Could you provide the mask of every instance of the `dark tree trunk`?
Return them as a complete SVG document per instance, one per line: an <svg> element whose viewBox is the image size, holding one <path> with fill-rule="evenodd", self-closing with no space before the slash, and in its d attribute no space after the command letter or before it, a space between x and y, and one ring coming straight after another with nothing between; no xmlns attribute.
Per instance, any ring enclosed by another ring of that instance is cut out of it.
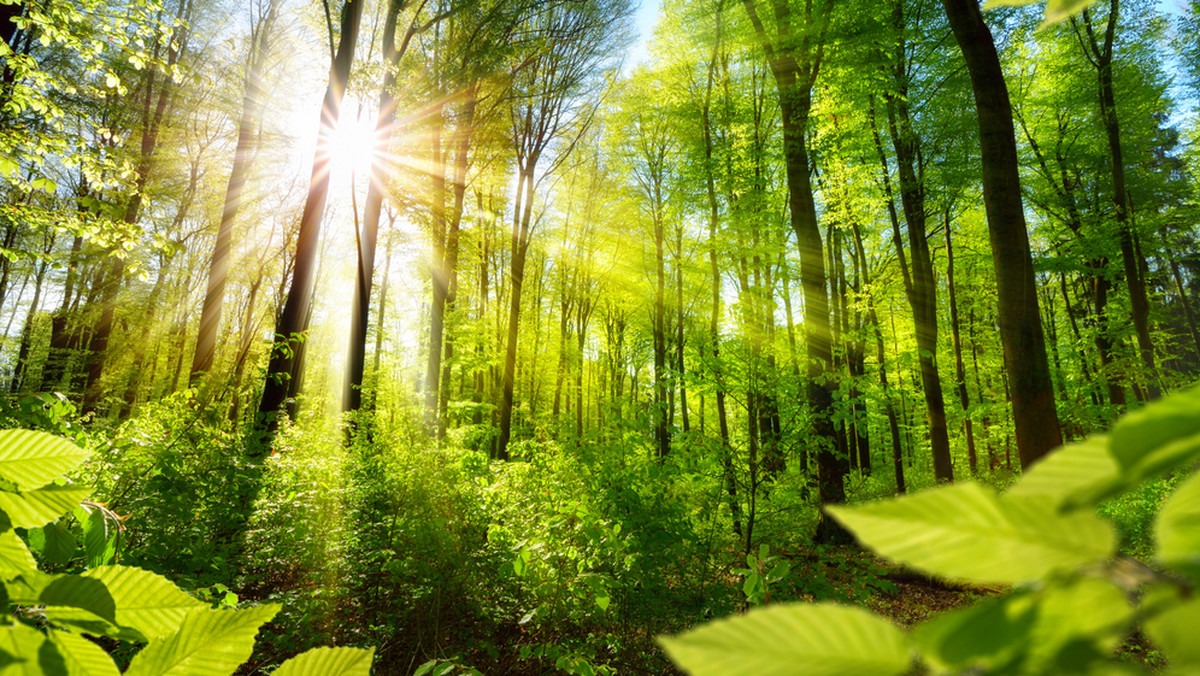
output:
<svg viewBox="0 0 1200 676"><path fill-rule="evenodd" d="M314 286L321 221L329 189L331 161L331 142L338 119L342 100L349 77L364 4L361 0L347 0L342 9L339 43L332 62L319 120L318 141L309 188L298 231L291 283L282 311L278 319L263 393L259 408L257 426L270 437L277 428L280 411L300 375L299 370ZM252 455L262 455L268 451L270 442L267 438L252 449ZM289 415L295 412L294 401L286 408Z"/></svg>
<svg viewBox="0 0 1200 676"><path fill-rule="evenodd" d="M1029 466L1062 442L1039 315L1038 300L1019 184L1019 167L1010 102L994 41L976 0L943 0L952 30L964 56L971 79L976 103L981 145L983 189L998 292L998 319L1006 369L1012 381L1012 407L1019 456L1023 467Z"/></svg>

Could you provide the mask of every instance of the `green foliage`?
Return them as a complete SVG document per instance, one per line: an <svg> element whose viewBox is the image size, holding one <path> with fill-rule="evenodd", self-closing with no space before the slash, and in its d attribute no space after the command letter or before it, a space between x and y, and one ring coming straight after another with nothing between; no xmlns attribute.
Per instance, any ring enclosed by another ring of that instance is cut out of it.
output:
<svg viewBox="0 0 1200 676"><path fill-rule="evenodd" d="M942 487L888 501L829 510L867 546L892 561L937 575L977 583L1018 583L1008 593L918 624L907 637L883 619L859 610L827 605L775 606L711 624L661 641L674 660L691 674L731 673L752 664L747 673L788 673L901 674L914 654L933 673L1140 673L1135 667L1114 660L1112 653L1131 629L1139 626L1163 651L1180 674L1200 665L1193 632L1200 619L1200 605L1191 596L1200 576L1200 475L1193 473L1200 451L1195 439L1200 412L1200 387L1166 398L1120 420L1107 437L1095 437L1061 449L1036 466L1003 496L972 482ZM1181 469L1191 472L1162 507L1154 527L1158 570L1116 555L1114 529L1095 513L1104 498L1136 491L1148 480Z"/></svg>
<svg viewBox="0 0 1200 676"><path fill-rule="evenodd" d="M49 483L33 490L4 490L0 506L3 511L3 568L0 573L9 603L20 608L4 629L0 644L11 661L4 671L24 672L34 665L38 673L101 674L118 673L114 662L95 644L70 631L149 644L135 656L126 674L229 674L249 656L258 628L278 611L278 606L268 605L237 611L211 611L165 578L137 568L114 565L93 567L80 574L49 575L37 569L31 552L15 534L13 526L40 529L30 543L45 557L63 561L75 553L56 519L71 511L91 490L77 485ZM0 478L15 487L35 486L76 468L88 455L69 442L38 432L6 430L0 433ZM51 629L48 634L35 627Z"/></svg>
<svg viewBox="0 0 1200 676"><path fill-rule="evenodd" d="M743 592L749 604L755 606L769 603L771 599L771 587L785 578L790 572L790 564L778 556L771 555L769 545L762 544L757 554L751 553L746 556L747 568L732 571L744 578Z"/></svg>

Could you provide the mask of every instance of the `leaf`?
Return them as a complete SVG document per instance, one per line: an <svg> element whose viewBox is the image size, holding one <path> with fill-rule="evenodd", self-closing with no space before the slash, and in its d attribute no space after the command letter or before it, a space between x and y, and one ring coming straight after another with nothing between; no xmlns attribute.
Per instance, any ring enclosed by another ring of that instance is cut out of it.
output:
<svg viewBox="0 0 1200 676"><path fill-rule="evenodd" d="M343 647L320 647L305 652L286 661L274 672L272 676L306 676L312 674L320 674L324 676L369 676L375 650Z"/></svg>
<svg viewBox="0 0 1200 676"><path fill-rule="evenodd" d="M177 632L161 640L153 641L133 658L125 676L227 676L251 656L256 635L260 626L271 619L281 609L276 603L239 610L218 610L200 608L189 611L184 617Z"/></svg>
<svg viewBox="0 0 1200 676"><path fill-rule="evenodd" d="M52 646L47 650L48 639L40 631L19 622L6 627L0 627L0 650L8 657L0 668L0 676L67 676L66 666L62 658Z"/></svg>
<svg viewBox="0 0 1200 676"><path fill-rule="evenodd" d="M18 163L13 159L6 157L0 157L0 176L8 177L14 174L18 169Z"/></svg>
<svg viewBox="0 0 1200 676"><path fill-rule="evenodd" d="M1048 0L1047 5L1044 25L1048 25L1060 22L1068 19L1075 15L1080 13L1096 0Z"/></svg>
<svg viewBox="0 0 1200 676"><path fill-rule="evenodd" d="M1108 581L1094 578L1081 578L1064 585L1047 586L1041 595L1037 621L1026 647L1029 653L1023 673L1061 673L1066 666L1081 667L1085 662L1085 656L1099 658L1112 652L1124 636L1133 612L1123 591Z"/></svg>
<svg viewBox="0 0 1200 676"><path fill-rule="evenodd" d="M111 562L115 551L115 542L108 537L107 528L107 521L103 511L99 509L89 510L81 506L80 511L87 516L83 519L81 514L77 513L84 536L84 550L88 568L96 568L106 565Z"/></svg>
<svg viewBox="0 0 1200 676"><path fill-rule="evenodd" d="M1064 21L1081 12L1096 0L1048 0L1042 28ZM983 10L989 10L1004 6L1013 7L1023 6L1040 2L1040 0L987 0L983 6Z"/></svg>
<svg viewBox="0 0 1200 676"><path fill-rule="evenodd" d="M81 636L61 631L50 632L49 640L53 643L64 660L68 676L119 676L120 672L109 655L95 643Z"/></svg>
<svg viewBox="0 0 1200 676"><path fill-rule="evenodd" d="M77 467L89 456L90 452L65 439L41 432L26 430L2 430L0 434L0 478L15 483L19 489L39 488L65 475Z"/></svg>
<svg viewBox="0 0 1200 676"><path fill-rule="evenodd" d="M1109 524L1093 514L1081 512L1064 515L1055 515L1053 499L1017 496L1001 499L993 491L972 482L940 487L909 496L855 507L827 507L828 512L851 531L864 544L887 558L936 575L984 582L1009 583L1041 577L1054 570L1074 567L1108 557L1115 549L1115 537Z"/></svg>
<svg viewBox="0 0 1200 676"><path fill-rule="evenodd" d="M1052 499L1057 507L1065 510L1094 506L1119 486L1119 468L1108 447L1108 437L1101 435L1095 435L1084 440L1055 450L1032 466L1005 495L1012 496L1044 496Z"/></svg>
<svg viewBox="0 0 1200 676"><path fill-rule="evenodd" d="M910 667L909 653L901 632L888 621L865 610L826 603L776 605L713 622L675 637L660 637L659 641L675 663L694 676L782 675L803 673L812 676L846 676L900 674Z"/></svg>
<svg viewBox="0 0 1200 676"><path fill-rule="evenodd" d="M51 484L38 489L16 493L0 490L0 510L7 514L13 526L27 528L45 525L70 511L92 493L91 488L75 485L62 486Z"/></svg>
<svg viewBox="0 0 1200 676"><path fill-rule="evenodd" d="M21 575L36 571L36 562L25 544L11 528L0 532L0 578L6 581L11 580Z"/></svg>
<svg viewBox="0 0 1200 676"><path fill-rule="evenodd" d="M169 635L177 630L185 614L193 609L207 607L204 603L188 595L167 578L139 568L128 566L103 566L83 572L81 576L102 581L111 594L115 604L115 620L118 625L135 629L148 639Z"/></svg>
<svg viewBox="0 0 1200 676"><path fill-rule="evenodd" d="M1200 474L1194 474L1180 485L1162 508L1158 515L1155 530L1157 544L1156 555L1159 560L1169 565L1189 569L1193 572L1200 570Z"/></svg>
<svg viewBox="0 0 1200 676"><path fill-rule="evenodd" d="M1118 463L1126 480L1134 484L1200 458L1200 388L1193 388L1173 394L1125 416L1114 425L1110 433L1110 451Z"/></svg>
<svg viewBox="0 0 1200 676"><path fill-rule="evenodd" d="M1036 619L1036 610L1033 595L1029 592L1019 592L1003 598L989 598L967 608L946 613L917 627L912 635L922 657L935 667L948 671L987 670L1015 662L1021 649L1032 635Z"/></svg>
<svg viewBox="0 0 1200 676"><path fill-rule="evenodd" d="M77 548L74 536L57 522L53 522L43 527L28 528L26 535L26 540L30 550L39 555L48 564L57 566L62 565L74 558Z"/></svg>
<svg viewBox="0 0 1200 676"><path fill-rule="evenodd" d="M1200 642L1196 641L1196 627L1200 625L1200 599L1191 599L1144 621L1143 628L1148 636L1163 650L1173 668L1197 670L1200 666Z"/></svg>
<svg viewBox="0 0 1200 676"><path fill-rule="evenodd" d="M66 609L82 610L109 623L115 623L116 604L106 585L101 581L72 574L52 575L39 573L24 576L8 586L12 601L22 604L47 606L47 613L59 607Z"/></svg>

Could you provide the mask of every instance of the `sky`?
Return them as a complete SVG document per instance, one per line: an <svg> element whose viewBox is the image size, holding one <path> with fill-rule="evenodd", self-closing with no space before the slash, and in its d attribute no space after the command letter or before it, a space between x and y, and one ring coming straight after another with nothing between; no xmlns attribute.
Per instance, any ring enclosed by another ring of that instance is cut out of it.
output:
<svg viewBox="0 0 1200 676"><path fill-rule="evenodd" d="M638 37L631 48L626 65L627 70L631 70L648 58L647 47L653 36L654 29L660 13L660 0L641 0L639 7L635 15L635 25L638 31Z"/></svg>

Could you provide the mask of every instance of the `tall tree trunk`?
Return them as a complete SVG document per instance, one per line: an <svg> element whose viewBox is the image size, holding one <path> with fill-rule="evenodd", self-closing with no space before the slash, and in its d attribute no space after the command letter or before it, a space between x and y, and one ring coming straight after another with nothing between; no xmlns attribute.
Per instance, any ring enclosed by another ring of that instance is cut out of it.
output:
<svg viewBox="0 0 1200 676"><path fill-rule="evenodd" d="M318 141L309 188L298 231L291 282L283 308L277 321L263 394L259 407L257 427L269 437L250 451L253 456L266 454L281 411L294 380L298 379L314 286L321 221L328 193L332 160L332 142L345 90L348 82L364 4L363 0L346 0L341 11L339 43L332 61L318 127ZM286 408L289 415L295 412L294 401Z"/></svg>
<svg viewBox="0 0 1200 676"><path fill-rule="evenodd" d="M969 395L966 382L965 369L962 353L962 345L956 292L954 282L953 253L950 218L947 210L944 220L944 226L947 255L947 292L949 297L951 326L955 359L955 386L963 412L963 423L968 451L969 470L973 476L977 471L977 457L971 416Z"/></svg>
<svg viewBox="0 0 1200 676"><path fill-rule="evenodd" d="M802 41L793 33L791 12L788 0L770 0L780 40L772 41L759 17L759 0L742 0L761 43L777 86L783 131L783 144L791 224L797 238L804 303L805 342L807 347L806 394L812 416L813 434L810 438L817 450L819 500L822 505L841 503L845 500L844 478L848 472L846 458L838 457L835 447L836 432L832 417L836 374L833 367L828 293L822 240L812 190L806 133L812 102L812 89L819 73L832 3L827 0L805 15L807 33ZM822 511L819 516L815 539L820 542L849 542L850 535Z"/></svg>
<svg viewBox="0 0 1200 676"><path fill-rule="evenodd" d="M975 96L981 144L983 192L998 292L998 319L1006 369L1012 381L1012 407L1019 456L1024 469L1062 443L1039 314L1036 286L1019 184L1019 167L1010 102L994 41L976 0L942 0L952 29L966 62Z"/></svg>
<svg viewBox="0 0 1200 676"><path fill-rule="evenodd" d="M123 217L123 222L132 227L138 222L148 179L154 167L161 123L175 92L175 88L170 80L164 76L156 91L155 85L156 71L148 69L142 105L142 127L140 149L136 170L133 193L126 205ZM81 409L85 412L95 411L102 393L101 385L115 315L117 295L124 281L125 267L124 257L113 255L103 278L101 298L101 315L90 337L85 368L86 376ZM188 33L185 28L181 35L169 38L167 67L175 66L186 52L188 41ZM178 18L186 22L190 21L192 10L192 0L181 0Z"/></svg>
<svg viewBox="0 0 1200 676"><path fill-rule="evenodd" d="M1086 30L1088 58L1096 69L1100 108L1109 147L1113 207L1116 220L1123 265L1140 356L1147 373L1146 384L1149 399L1157 399L1160 395L1153 345L1149 333L1149 306L1144 278L1141 269L1141 257L1136 250L1133 225L1129 216L1119 121L1115 101L1112 64L1116 26L1119 14L1119 0L1111 0L1102 46L1098 43L1088 10L1083 10L1082 19Z"/></svg>
<svg viewBox="0 0 1200 676"><path fill-rule="evenodd" d="M218 233L210 262L206 293L198 330L196 346L189 376L192 384L198 384L200 376L211 370L215 353L217 332L219 328L231 256L233 228L244 199L244 190L255 146L255 121L263 102L263 73L271 43L278 8L279 0L271 0L265 13L251 30L252 40L244 84L244 91L233 162L227 186Z"/></svg>

